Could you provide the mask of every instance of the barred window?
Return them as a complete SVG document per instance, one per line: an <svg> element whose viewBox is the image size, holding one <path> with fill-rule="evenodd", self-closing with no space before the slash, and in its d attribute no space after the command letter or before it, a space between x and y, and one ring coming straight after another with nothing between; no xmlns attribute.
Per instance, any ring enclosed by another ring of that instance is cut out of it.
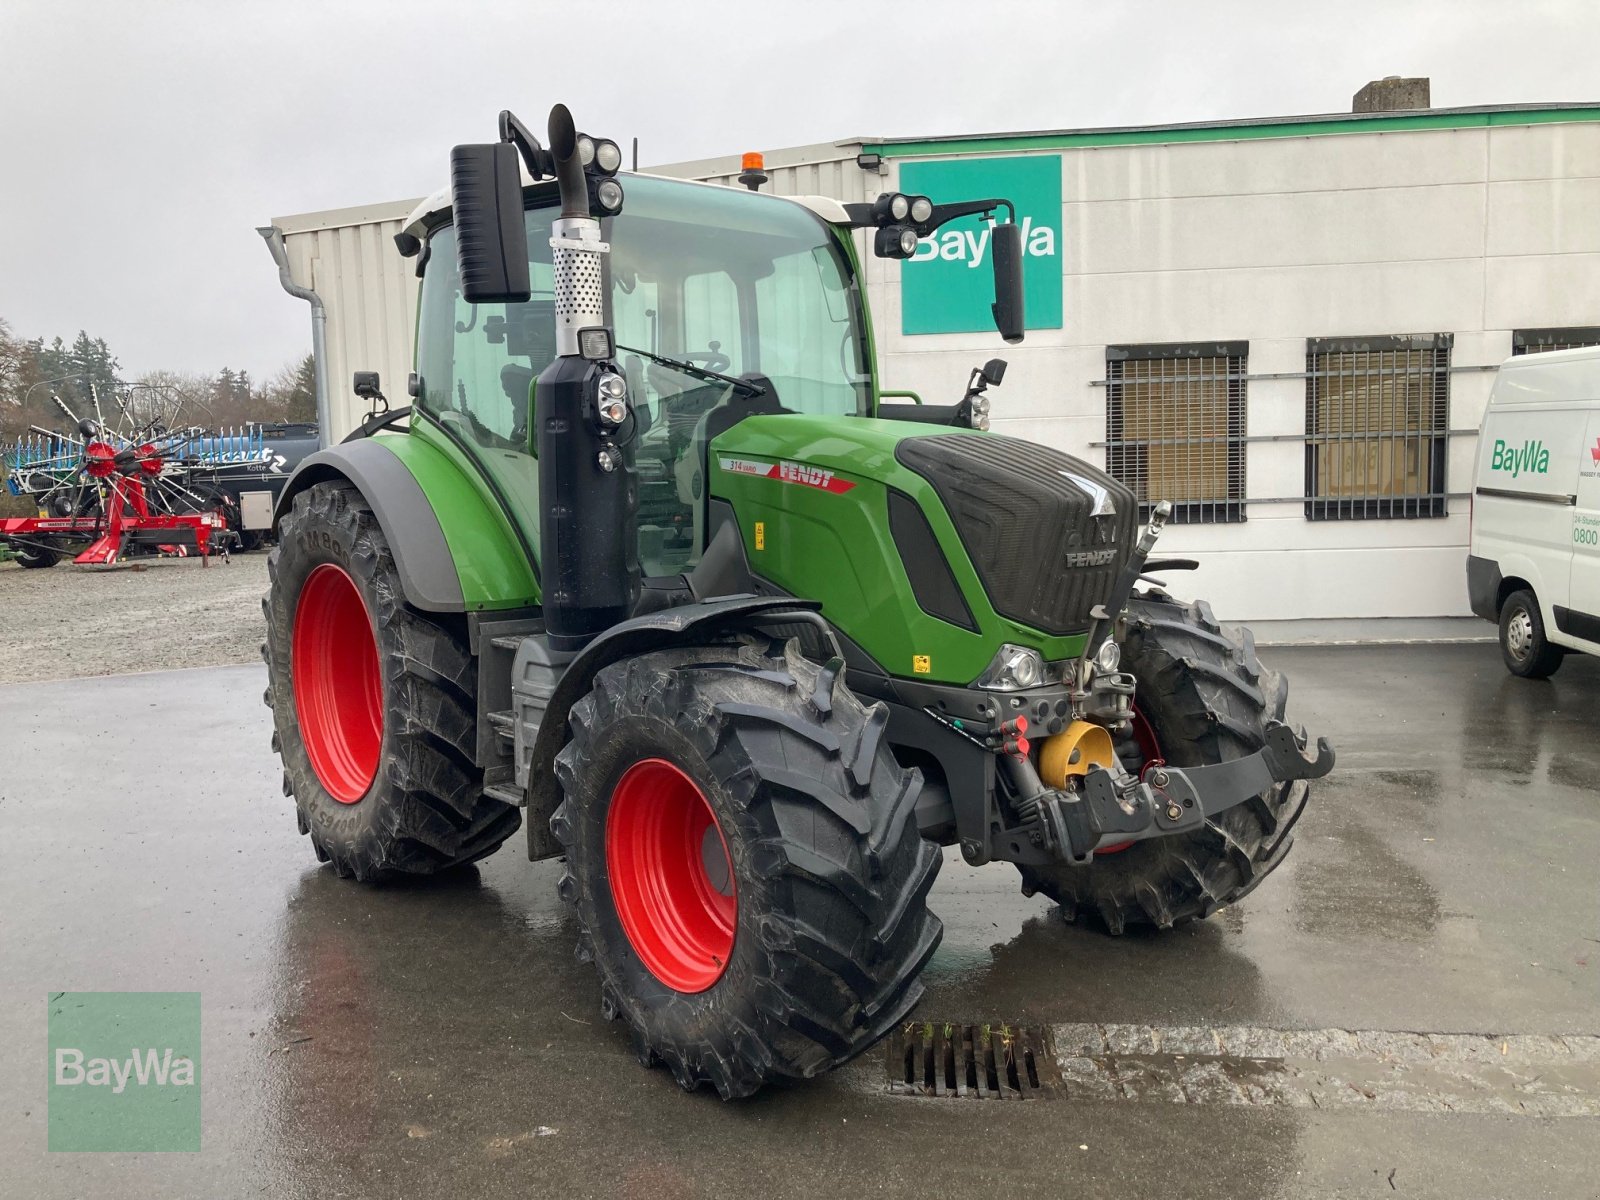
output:
<svg viewBox="0 0 1600 1200"><path fill-rule="evenodd" d="M1566 327L1519 330L1513 332L1513 355L1518 356L1526 354L1594 346L1600 345L1600 327Z"/></svg>
<svg viewBox="0 0 1600 1200"><path fill-rule="evenodd" d="M1308 340L1306 403L1306 517L1313 520L1338 519L1445 517L1446 513L1446 448L1448 425L1451 334Z"/></svg>
<svg viewBox="0 0 1600 1200"><path fill-rule="evenodd" d="M1107 472L1137 493L1142 521L1162 499L1171 502L1174 522L1229 522L1245 520L1245 466L1247 342L1111 346L1107 348Z"/></svg>

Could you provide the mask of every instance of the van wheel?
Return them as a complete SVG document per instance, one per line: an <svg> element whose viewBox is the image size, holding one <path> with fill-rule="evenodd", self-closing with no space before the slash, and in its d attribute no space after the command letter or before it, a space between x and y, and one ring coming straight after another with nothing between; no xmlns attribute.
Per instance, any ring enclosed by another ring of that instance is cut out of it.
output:
<svg viewBox="0 0 1600 1200"><path fill-rule="evenodd" d="M1511 594L1502 607L1499 624L1499 639L1505 664L1511 673L1522 678L1547 678L1557 670L1564 657L1563 649L1548 642L1538 602L1530 590L1521 590Z"/></svg>

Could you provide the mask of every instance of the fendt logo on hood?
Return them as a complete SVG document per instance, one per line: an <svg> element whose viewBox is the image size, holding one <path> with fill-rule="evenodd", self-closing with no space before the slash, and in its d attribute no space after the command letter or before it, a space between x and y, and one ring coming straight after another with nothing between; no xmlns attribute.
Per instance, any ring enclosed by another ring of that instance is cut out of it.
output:
<svg viewBox="0 0 1600 1200"><path fill-rule="evenodd" d="M784 483L797 484L836 494L842 494L854 489L854 482L840 479L829 469L785 461L770 463L721 456L719 461L722 469L729 472L779 480Z"/></svg>
<svg viewBox="0 0 1600 1200"><path fill-rule="evenodd" d="M1514 479L1524 472L1542 474L1548 473L1550 457L1549 451L1540 440L1525 441L1521 447L1511 447L1502 439L1497 439L1491 449L1491 470L1509 472Z"/></svg>

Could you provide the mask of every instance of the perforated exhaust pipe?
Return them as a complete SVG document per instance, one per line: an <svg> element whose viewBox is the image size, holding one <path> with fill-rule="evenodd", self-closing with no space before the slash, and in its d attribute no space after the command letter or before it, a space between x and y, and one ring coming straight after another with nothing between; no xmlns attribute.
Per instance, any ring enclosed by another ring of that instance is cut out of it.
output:
<svg viewBox="0 0 1600 1200"><path fill-rule="evenodd" d="M571 115L563 104L550 113L549 138L560 190L561 213L551 226L558 357L540 374L534 390L540 477L543 612L549 642L557 649L575 650L631 614L640 589L636 526L637 488L631 448L618 432L631 427L631 417L612 422L602 415L602 396L625 396L625 384L612 359L615 341L605 318L605 256L610 248L602 241L600 222L590 214L588 190Z"/></svg>

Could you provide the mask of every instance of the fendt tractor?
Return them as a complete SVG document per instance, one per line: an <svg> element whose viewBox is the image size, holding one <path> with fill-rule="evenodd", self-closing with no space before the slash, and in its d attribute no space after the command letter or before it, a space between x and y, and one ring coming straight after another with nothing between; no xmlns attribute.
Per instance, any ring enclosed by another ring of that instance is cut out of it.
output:
<svg viewBox="0 0 1600 1200"><path fill-rule="evenodd" d="M894 192L862 205L621 173L617 143L578 133L565 106L551 111L547 148L508 112L493 143L454 147L449 188L420 205L396 240L422 280L412 401L302 464L279 501L264 651L285 789L318 858L360 881L437 873L485 858L526 822L528 858L563 860L559 891L575 912L578 959L596 965L602 1015L627 1023L640 1060L729 1098L845 1063L906 1019L943 930L927 901L946 846L972 864L1013 863L1024 890L1112 933L1203 918L1247 894L1285 858L1312 779L1332 768L1333 752L1284 725L1286 681L1259 663L1250 635L1222 629L1204 603L1180 603L1147 575L1196 565L1150 557L1164 517L1099 468L1048 447L987 432L999 359L975 369L958 403L896 402L883 397L853 231L865 230L876 255L904 260L943 223L974 214L993 220L994 322L1007 343L1023 338L1021 234L1005 198L944 203Z"/></svg>

